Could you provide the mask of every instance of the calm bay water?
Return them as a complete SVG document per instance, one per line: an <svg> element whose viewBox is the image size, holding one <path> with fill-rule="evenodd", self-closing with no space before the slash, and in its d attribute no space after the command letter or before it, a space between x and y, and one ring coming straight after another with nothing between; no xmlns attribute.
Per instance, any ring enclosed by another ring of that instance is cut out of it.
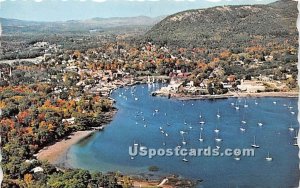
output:
<svg viewBox="0 0 300 188"><path fill-rule="evenodd" d="M298 129L297 114L297 98L247 98L246 103L249 107L244 107L245 99L207 100L184 101L150 96L150 92L156 88L145 85L140 85L135 88L121 88L113 92L112 97L117 101L116 105L118 112L112 122L102 132L98 132L91 137L71 147L67 156L69 165L80 168L101 171L118 171L131 174L148 173L148 167L154 165L160 168L160 173L180 175L184 177L205 180L198 187L268 187L272 188L281 187L298 187L300 174L299 170L298 147L292 145ZM240 162L231 157L186 157L190 162L183 162L181 157L176 156L170 157L155 157L151 159L145 157L137 156L132 160L128 154L129 146L133 145L134 141L149 148L174 148L182 142L180 131L186 131L185 138L187 144L184 148L197 148L216 147L215 136L216 125L220 130L219 137L224 140L219 144L221 152L226 148L250 148L256 135L256 142L261 148L255 149L255 157L241 157ZM205 121L202 134L204 142L199 142L200 126L200 113ZM264 159L269 151L274 160L270 163ZM241 121L245 121L245 132L241 132ZM240 105L240 110L236 110L231 103ZM296 131L289 131L290 126L294 127ZM162 134L160 128L161 127L168 136ZM264 123L262 127L257 126L258 122ZM217 118L218 110L221 117Z"/></svg>

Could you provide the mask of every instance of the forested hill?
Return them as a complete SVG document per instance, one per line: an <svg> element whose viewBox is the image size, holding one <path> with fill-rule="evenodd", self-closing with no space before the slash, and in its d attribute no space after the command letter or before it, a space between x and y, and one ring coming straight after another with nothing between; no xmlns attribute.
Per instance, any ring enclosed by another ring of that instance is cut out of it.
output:
<svg viewBox="0 0 300 188"><path fill-rule="evenodd" d="M170 45L185 46L204 46L212 48L228 48L239 47L247 45L255 45L256 43L262 45L272 42L284 43L285 42L294 43L297 45L298 34L296 26L297 16L298 12L297 7L297 1L291 0L282 0L266 5L254 5L248 6L244 5L234 6L221 6L204 9L190 10L174 14L167 17L156 25L146 33L143 39L157 42L166 43Z"/></svg>

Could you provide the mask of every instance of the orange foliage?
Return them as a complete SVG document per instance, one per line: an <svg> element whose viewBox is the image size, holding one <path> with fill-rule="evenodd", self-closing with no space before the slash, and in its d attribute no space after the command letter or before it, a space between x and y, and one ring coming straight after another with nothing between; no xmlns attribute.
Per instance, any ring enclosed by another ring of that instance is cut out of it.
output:
<svg viewBox="0 0 300 188"><path fill-rule="evenodd" d="M5 118L7 119L2 119L0 123L2 124L0 125L7 125L11 127L13 129L15 125L15 122L13 120L9 119Z"/></svg>
<svg viewBox="0 0 300 188"><path fill-rule="evenodd" d="M220 52L220 59L224 60L228 59L231 55L231 54L227 49L225 52L224 50L221 54Z"/></svg>
<svg viewBox="0 0 300 188"><path fill-rule="evenodd" d="M56 102L59 107L63 107L61 106L65 105L66 101L61 99L57 99L57 101Z"/></svg>
<svg viewBox="0 0 300 188"><path fill-rule="evenodd" d="M39 122L46 120L45 119L45 113L44 112L40 114L39 113L38 118Z"/></svg>
<svg viewBox="0 0 300 188"><path fill-rule="evenodd" d="M24 123L25 118L29 116L29 114L27 110L26 111L20 112L17 117L18 117L19 124L20 123Z"/></svg>

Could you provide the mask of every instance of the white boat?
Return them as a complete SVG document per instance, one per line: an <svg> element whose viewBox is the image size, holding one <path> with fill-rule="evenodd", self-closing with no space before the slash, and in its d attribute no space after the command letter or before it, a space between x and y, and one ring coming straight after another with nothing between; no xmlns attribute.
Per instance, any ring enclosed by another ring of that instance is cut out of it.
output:
<svg viewBox="0 0 300 188"><path fill-rule="evenodd" d="M205 121L201 120L203 121L198 122L203 125L204 123L205 125Z"/></svg>
<svg viewBox="0 0 300 188"><path fill-rule="evenodd" d="M168 137L168 133L165 133L165 136Z"/></svg>
<svg viewBox="0 0 300 188"><path fill-rule="evenodd" d="M273 101L273 104L277 104L277 102L275 101Z"/></svg>
<svg viewBox="0 0 300 188"><path fill-rule="evenodd" d="M217 118L218 118L222 117L221 116L218 108L217 116L216 114Z"/></svg>
<svg viewBox="0 0 300 188"><path fill-rule="evenodd" d="M244 108L248 108L248 105L246 99L245 101Z"/></svg>
<svg viewBox="0 0 300 188"><path fill-rule="evenodd" d="M182 144L185 145L187 144L184 138L184 134L182 134Z"/></svg>
<svg viewBox="0 0 300 188"><path fill-rule="evenodd" d="M235 108L237 110L239 110L240 109L238 103L238 101L236 101Z"/></svg>
<svg viewBox="0 0 300 188"><path fill-rule="evenodd" d="M269 151L268 154L266 158L264 159L267 161L272 161L273 159L274 158L270 157Z"/></svg>
<svg viewBox="0 0 300 188"><path fill-rule="evenodd" d="M244 120L241 121L242 124L246 124L247 122Z"/></svg>
<svg viewBox="0 0 300 188"><path fill-rule="evenodd" d="M202 130L200 133L199 141L201 142L205 141L204 140L202 136Z"/></svg>
<svg viewBox="0 0 300 188"><path fill-rule="evenodd" d="M188 161L185 157L181 160L184 162L188 162Z"/></svg>
<svg viewBox="0 0 300 188"><path fill-rule="evenodd" d="M254 141L252 145L250 146L254 148L259 148L260 146L256 144L256 137L254 135Z"/></svg>
<svg viewBox="0 0 300 188"><path fill-rule="evenodd" d="M221 142L222 140L222 139L218 137L218 133L215 139L216 142Z"/></svg>
<svg viewBox="0 0 300 188"><path fill-rule="evenodd" d="M139 98L135 97L135 101L139 100L137 99Z"/></svg>
<svg viewBox="0 0 300 188"><path fill-rule="evenodd" d="M240 130L243 132L247 131L246 130L245 128L241 127L240 126Z"/></svg>
<svg viewBox="0 0 300 188"><path fill-rule="evenodd" d="M293 146L298 146L298 144L297 140L295 140Z"/></svg>
<svg viewBox="0 0 300 188"><path fill-rule="evenodd" d="M263 123L259 122L258 123L257 125L261 127L262 125L263 127Z"/></svg>
<svg viewBox="0 0 300 188"><path fill-rule="evenodd" d="M294 138L294 139L298 139L298 131L296 131Z"/></svg>
<svg viewBox="0 0 300 188"><path fill-rule="evenodd" d="M294 131L294 129L291 125L289 128L289 131Z"/></svg>
<svg viewBox="0 0 300 188"><path fill-rule="evenodd" d="M240 157L235 157L233 158L237 161L240 161L241 160Z"/></svg>
<svg viewBox="0 0 300 188"><path fill-rule="evenodd" d="M134 158L135 157L131 156L131 160L134 160Z"/></svg>
<svg viewBox="0 0 300 188"><path fill-rule="evenodd" d="M219 133L221 131L217 128L213 130L215 131L213 132Z"/></svg>

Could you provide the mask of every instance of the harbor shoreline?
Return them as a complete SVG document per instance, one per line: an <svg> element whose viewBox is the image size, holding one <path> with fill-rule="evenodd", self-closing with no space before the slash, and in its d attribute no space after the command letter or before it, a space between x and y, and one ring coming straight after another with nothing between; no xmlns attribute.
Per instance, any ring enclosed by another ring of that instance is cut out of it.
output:
<svg viewBox="0 0 300 188"><path fill-rule="evenodd" d="M180 100L208 100L219 99L238 98L260 98L269 97L288 98L298 98L299 96L299 92L294 91L292 92L271 92L251 93L233 93L231 92L226 94L218 95L194 95L174 94L170 94L170 96L169 97L169 93L154 92L151 94L154 96L164 97L168 97Z"/></svg>

